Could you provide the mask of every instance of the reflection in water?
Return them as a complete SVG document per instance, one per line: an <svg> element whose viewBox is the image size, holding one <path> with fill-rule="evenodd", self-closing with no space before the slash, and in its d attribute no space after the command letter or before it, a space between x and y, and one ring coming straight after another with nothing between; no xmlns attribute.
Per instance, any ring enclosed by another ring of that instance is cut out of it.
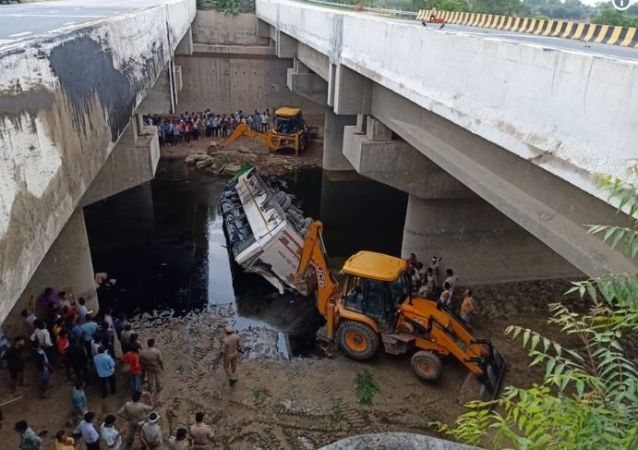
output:
<svg viewBox="0 0 638 450"><path fill-rule="evenodd" d="M289 341L293 354L306 352L321 321L310 299L291 295L279 296L265 280L255 275L236 272L233 279L220 217L217 212L218 199L226 180L189 170L182 161L161 160L154 182L134 188L85 208L85 217L95 272L103 271L118 279L118 291L112 302L115 312L131 314L156 310L171 309L180 315L192 310L226 305L238 313L231 321L238 328L264 326L278 331L282 352ZM335 182L318 170L303 170L290 179L290 191L298 196L307 215L320 218L326 222L326 241L332 257L344 257L357 250L365 248L399 254L406 199L404 195L377 183L357 177L343 178ZM377 206L385 203L391 206L382 210Z"/></svg>

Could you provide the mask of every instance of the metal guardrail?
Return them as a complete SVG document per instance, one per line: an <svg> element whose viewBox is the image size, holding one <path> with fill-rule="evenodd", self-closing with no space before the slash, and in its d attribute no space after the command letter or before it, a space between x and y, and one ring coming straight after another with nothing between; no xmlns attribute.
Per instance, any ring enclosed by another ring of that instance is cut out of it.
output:
<svg viewBox="0 0 638 450"><path fill-rule="evenodd" d="M414 11L408 11L389 9L383 8L367 7L363 6L363 11L394 15L401 16L416 17L418 13ZM318 0L302 0L305 2L348 9L355 10L356 5L333 2Z"/></svg>

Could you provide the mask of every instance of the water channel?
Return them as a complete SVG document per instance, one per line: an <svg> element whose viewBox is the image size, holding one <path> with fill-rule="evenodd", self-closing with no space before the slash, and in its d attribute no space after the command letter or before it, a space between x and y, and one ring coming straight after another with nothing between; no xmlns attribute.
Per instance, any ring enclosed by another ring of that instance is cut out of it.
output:
<svg viewBox="0 0 638 450"><path fill-rule="evenodd" d="M161 160L154 181L131 189L85 208L85 220L90 241L94 270L106 272L117 281L115 292L108 301L115 312L130 315L147 312L170 310L179 315L209 307L228 305L237 312L231 323L238 329L263 326L279 331L282 352L304 353L321 322L310 299L289 295L280 296L260 277L231 270L220 216L218 212L218 198L226 182L226 178L216 177L191 170L180 160ZM325 239L333 268L337 269L346 257L362 248L399 255L407 198L405 194L352 173L329 173L316 169L304 169L288 175L289 191L298 197L306 215L324 220Z"/></svg>

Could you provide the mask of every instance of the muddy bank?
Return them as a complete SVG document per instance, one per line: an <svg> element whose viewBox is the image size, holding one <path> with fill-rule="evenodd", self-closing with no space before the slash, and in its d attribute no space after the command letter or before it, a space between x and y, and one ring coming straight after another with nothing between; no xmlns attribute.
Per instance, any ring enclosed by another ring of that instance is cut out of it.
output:
<svg viewBox="0 0 638 450"><path fill-rule="evenodd" d="M219 449L313 449L347 436L369 432L402 431L430 434L427 423L437 419L451 424L464 409L455 400L467 373L461 364L451 359L445 359L442 378L436 383L421 383L412 372L407 357L378 354L368 362L358 362L337 354L334 358L296 357L287 360L278 352L277 333L265 328L251 327L240 331L246 349L239 366L240 383L230 388L221 367L217 365L223 324L233 321L235 310L221 306L175 318L167 312L148 313L137 316L134 322L143 342L153 336L164 355L166 368L163 378L165 386L158 409L162 417L162 428L166 437L172 431L191 422L195 412L205 411L218 436ZM504 328L511 323L542 330L550 338L560 337L558 330L545 324L547 317L544 303L558 299L550 292L562 290L561 282L550 282L550 287L511 285L500 285L497 291L510 293L506 301L476 294L481 310L475 321L475 335L492 339L509 363L504 384L527 386L541 378L542 370L528 367L529 360L519 344L503 336ZM4 408L6 426L0 433L0 442L8 448L17 448L17 436L9 425L22 418L27 418L37 431L47 429L52 436L60 427L69 430L70 384L59 369L53 375L54 388L48 400L37 400L34 392L23 388L19 393L26 397L12 406ZM128 397L128 384L124 375L118 375L119 394L104 400L100 399L97 386L92 385L87 391L90 409L95 411L100 421L109 413L115 412ZM361 370L369 370L380 389L371 406L360 405L355 394L355 378ZM0 399L10 398L6 382L0 386ZM35 374L30 366L27 381L35 384ZM45 448L52 448L52 438L48 436ZM540 293L530 302L530 294Z"/></svg>
<svg viewBox="0 0 638 450"><path fill-rule="evenodd" d="M259 140L242 137L229 145L221 148L218 141L206 139L162 147L161 152L162 158L169 159L183 159L188 166L192 168L214 176L230 176L239 170L242 164L247 163L258 168L260 174L282 176L286 175L296 170L306 168L321 168L321 163L323 142L319 140L312 141L299 155L295 155L293 151L270 152Z"/></svg>

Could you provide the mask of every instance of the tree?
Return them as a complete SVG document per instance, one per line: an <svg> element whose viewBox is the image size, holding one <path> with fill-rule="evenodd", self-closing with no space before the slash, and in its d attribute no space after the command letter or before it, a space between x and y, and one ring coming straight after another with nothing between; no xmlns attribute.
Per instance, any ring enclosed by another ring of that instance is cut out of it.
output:
<svg viewBox="0 0 638 450"><path fill-rule="evenodd" d="M638 17L618 10L608 5L603 5L591 19L591 23L609 25L630 27L634 27L638 26Z"/></svg>
<svg viewBox="0 0 638 450"><path fill-rule="evenodd" d="M440 11L468 11L469 9L467 2L464 0L412 0L412 5L414 10L424 9L428 10L434 8Z"/></svg>
<svg viewBox="0 0 638 450"><path fill-rule="evenodd" d="M561 303L549 305L553 317L548 322L557 324L568 337L577 339L578 345L568 348L529 329L511 325L505 332L513 338L520 338L532 359L531 365L545 364L545 373L542 383L528 388L507 387L500 398L492 402L471 402L466 405L470 411L458 418L454 427L439 425L440 431L457 440L472 444L482 444L493 448L540 449L627 449L638 449L638 366L628 358L625 343L635 340L638 329L638 274L619 274L575 282L569 292L577 293L585 309L581 314ZM638 192L635 187L614 179L606 178L599 183L611 191L610 197L618 201L620 207L632 217L632 227L602 226L589 226L590 233L600 235L612 246L622 245L629 257L635 258L638 253Z"/></svg>

